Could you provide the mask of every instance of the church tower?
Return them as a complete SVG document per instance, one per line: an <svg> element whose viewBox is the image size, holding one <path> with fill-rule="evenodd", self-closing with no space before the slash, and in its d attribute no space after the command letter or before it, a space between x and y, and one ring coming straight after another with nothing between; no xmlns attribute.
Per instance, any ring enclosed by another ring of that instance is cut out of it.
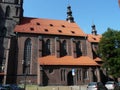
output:
<svg viewBox="0 0 120 90"><path fill-rule="evenodd" d="M13 65L14 61L12 60L15 60L15 55L12 54L15 52L15 47L17 47L12 45L16 45L14 39L15 41L15 37L14 30L15 26L20 23L20 20L23 16L23 0L0 0L0 83L4 83L5 85L6 81L10 81L10 79L8 79L8 77L9 75L7 74L12 74L10 73L14 71L8 71L8 68L12 68L9 70L13 70L15 68L11 66L9 66L10 64Z"/></svg>
<svg viewBox="0 0 120 90"><path fill-rule="evenodd" d="M20 23L20 18L24 17L23 16L23 0L0 0L0 35L4 35L3 36L5 35L10 36L8 35L13 34L13 32L15 25Z"/></svg>

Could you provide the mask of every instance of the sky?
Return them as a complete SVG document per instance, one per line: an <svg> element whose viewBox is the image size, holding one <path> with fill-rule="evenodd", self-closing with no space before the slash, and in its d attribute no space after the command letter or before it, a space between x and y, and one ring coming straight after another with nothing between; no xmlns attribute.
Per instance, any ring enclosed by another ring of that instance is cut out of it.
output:
<svg viewBox="0 0 120 90"><path fill-rule="evenodd" d="M103 34L106 30L107 32L107 28L110 28L116 30L120 30L120 8L118 4L118 0L24 0L23 8L24 10L24 16L27 17L43 18L59 20L66 20L67 16L66 11L67 13L67 6L69 5L71 6L72 14L74 18L75 21L78 25L85 33L90 34L92 29L91 26L91 25L95 24L96 25L96 29L98 34Z"/></svg>

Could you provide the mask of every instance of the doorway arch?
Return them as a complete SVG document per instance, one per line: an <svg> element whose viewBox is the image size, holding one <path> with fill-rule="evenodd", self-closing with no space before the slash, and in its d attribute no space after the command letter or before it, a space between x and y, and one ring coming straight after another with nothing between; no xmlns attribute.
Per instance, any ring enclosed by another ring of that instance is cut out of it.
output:
<svg viewBox="0 0 120 90"><path fill-rule="evenodd" d="M68 86L73 85L74 85L74 78L72 74L72 71L70 71L67 76L67 85L70 85Z"/></svg>

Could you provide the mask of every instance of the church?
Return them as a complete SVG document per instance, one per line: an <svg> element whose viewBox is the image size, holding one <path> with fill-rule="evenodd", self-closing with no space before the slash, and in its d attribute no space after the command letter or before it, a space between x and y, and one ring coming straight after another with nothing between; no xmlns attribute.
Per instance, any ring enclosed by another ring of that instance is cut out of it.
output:
<svg viewBox="0 0 120 90"><path fill-rule="evenodd" d="M98 44L102 36L98 34L95 25L92 25L92 27L91 34L88 34L84 33L82 29L75 23L74 18L72 14L71 6L67 6L67 15L66 20L59 20L49 19L30 17L24 17L23 14L23 0L0 0L0 83L6 84L7 83L25 84L23 83L31 84L35 84L43 86L56 85L61 85L65 86L69 85L73 85L88 84L89 82L96 81L102 81L103 77L101 73L101 67L102 61L97 54Z"/></svg>

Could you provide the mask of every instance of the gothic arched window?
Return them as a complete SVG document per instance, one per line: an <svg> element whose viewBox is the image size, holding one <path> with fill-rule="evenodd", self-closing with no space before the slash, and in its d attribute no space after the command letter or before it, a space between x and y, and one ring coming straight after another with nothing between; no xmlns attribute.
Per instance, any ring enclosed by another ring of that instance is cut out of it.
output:
<svg viewBox="0 0 120 90"><path fill-rule="evenodd" d="M76 51L77 57L81 56L82 55L81 48L81 44L79 40L77 43L76 41Z"/></svg>
<svg viewBox="0 0 120 90"><path fill-rule="evenodd" d="M6 9L5 16L8 17L10 16L10 6L7 6Z"/></svg>
<svg viewBox="0 0 120 90"><path fill-rule="evenodd" d="M31 51L32 48L31 39L28 38L25 42L24 47L24 58L23 69L23 73L26 74L30 74L30 67L31 61L31 57L32 49Z"/></svg>
<svg viewBox="0 0 120 90"><path fill-rule="evenodd" d="M61 43L61 49L60 47L61 53L60 51L61 56L63 56L67 55L67 44L65 40Z"/></svg>
<svg viewBox="0 0 120 90"><path fill-rule="evenodd" d="M51 53L51 43L49 39L48 39L45 44L45 55L50 55Z"/></svg>

